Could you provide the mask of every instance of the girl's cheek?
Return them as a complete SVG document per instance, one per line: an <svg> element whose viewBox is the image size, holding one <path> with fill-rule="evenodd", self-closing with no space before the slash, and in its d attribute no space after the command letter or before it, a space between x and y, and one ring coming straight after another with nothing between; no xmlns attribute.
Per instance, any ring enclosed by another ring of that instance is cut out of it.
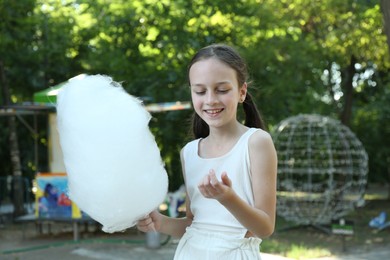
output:
<svg viewBox="0 0 390 260"><path fill-rule="evenodd" d="M195 109L200 107L201 105L201 101L197 98L194 96L192 98L192 102Z"/></svg>

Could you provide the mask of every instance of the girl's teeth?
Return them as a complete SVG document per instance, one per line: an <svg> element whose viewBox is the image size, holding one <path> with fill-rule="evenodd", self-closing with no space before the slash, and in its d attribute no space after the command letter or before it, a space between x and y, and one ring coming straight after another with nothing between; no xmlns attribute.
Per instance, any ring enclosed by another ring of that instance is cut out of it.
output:
<svg viewBox="0 0 390 260"><path fill-rule="evenodd" d="M215 114L220 112L223 110L219 109L217 110L207 110L207 112L211 114Z"/></svg>

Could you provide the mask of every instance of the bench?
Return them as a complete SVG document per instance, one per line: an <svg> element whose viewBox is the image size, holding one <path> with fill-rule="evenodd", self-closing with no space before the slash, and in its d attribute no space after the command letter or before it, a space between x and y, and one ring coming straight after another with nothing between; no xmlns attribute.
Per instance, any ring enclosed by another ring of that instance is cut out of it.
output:
<svg viewBox="0 0 390 260"><path fill-rule="evenodd" d="M16 222L18 222L23 224L23 239L25 236L25 231L26 227L25 225L29 223L35 223L38 231L42 234L42 228L43 224L48 224L49 230L50 232L50 227L52 223L58 222L63 223L68 223L72 224L73 236L73 241L77 242L80 238L80 224L89 224L91 223L96 224L97 222L91 218L83 216L82 218L57 217L38 217L34 214L30 214L22 216L16 218Z"/></svg>

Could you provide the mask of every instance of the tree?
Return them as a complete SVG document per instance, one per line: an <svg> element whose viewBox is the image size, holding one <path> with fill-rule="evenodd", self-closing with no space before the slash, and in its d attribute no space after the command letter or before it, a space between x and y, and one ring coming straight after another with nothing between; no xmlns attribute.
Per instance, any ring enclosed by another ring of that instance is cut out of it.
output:
<svg viewBox="0 0 390 260"><path fill-rule="evenodd" d="M26 45L25 42L30 36L29 32L31 32L30 21L29 12L31 12L34 6L34 1L26 1L22 3L16 3L12 1L0 1L0 15L2 18L2 25L0 29L1 31L2 39L0 42L1 57L0 62L0 82L1 86L2 102L5 107L11 105L11 97L13 94L9 85L8 74L12 74L13 68L16 64L13 60L16 57L8 55L8 52L23 53ZM22 180L22 171L16 123L16 119L14 115L8 116L9 147L10 159L12 166L12 173L13 177L12 188L12 200L14 208L14 216L19 216L25 214L24 204L24 184Z"/></svg>
<svg viewBox="0 0 390 260"><path fill-rule="evenodd" d="M318 1L300 0L267 1L263 0L232 1L186 0L137 0L131 1L79 0L40 0L35 2L35 8L24 16L13 16L24 23L18 24L15 34L24 37L25 41L18 40L18 46L23 46L23 52L3 52L4 62L13 100L22 101L31 99L33 92L64 81L80 73L97 74L106 74L121 82L130 94L145 98L145 102L158 102L182 100L189 100L186 66L190 58L200 47L217 42L223 42L235 46L248 61L253 83L250 90L264 115L270 129L281 120L289 116L301 113L318 113L340 119L358 134L370 154L370 178L378 180L374 172L383 172L383 167L368 136L381 136L381 129L367 128L364 122L380 123L375 115L385 113L385 108L372 105L378 103L389 88L387 74L390 66L382 20L379 1L333 0ZM154 115L150 125L158 143L169 172L173 190L182 183L178 152L188 138L188 123L191 111L181 111ZM11 1L14 7L24 10L32 10ZM9 35L2 29L0 39L8 39ZM2 42L2 50L10 49L12 45L10 40L7 46ZM376 111L365 115L364 110ZM375 147L383 152L385 147Z"/></svg>
<svg viewBox="0 0 390 260"><path fill-rule="evenodd" d="M383 15L384 27L387 38L388 51L390 52L390 2L385 0L381 0L380 2L381 6L381 11Z"/></svg>

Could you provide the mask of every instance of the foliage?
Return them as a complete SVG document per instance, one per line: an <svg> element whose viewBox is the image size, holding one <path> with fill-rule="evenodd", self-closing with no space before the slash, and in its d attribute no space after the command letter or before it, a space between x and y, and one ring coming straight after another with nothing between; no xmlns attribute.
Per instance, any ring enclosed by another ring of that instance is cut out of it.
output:
<svg viewBox="0 0 390 260"><path fill-rule="evenodd" d="M388 105L390 84L387 77L390 61L378 1L347 0L343 1L282 0L278 1L252 0L241 1L203 0L135 0L131 1L83 0L26 0L22 1L0 0L0 56L6 67L7 77L12 88L12 101L19 103L30 100L34 92L62 82L81 73L96 74L107 74L120 81L129 93L145 98L146 102L160 102L180 100L189 100L186 70L187 63L197 49L211 43L222 42L235 46L248 61L253 83L251 89L270 129L284 118L301 113L316 113L337 118L347 106L352 106L350 126L364 144L370 156L370 180L388 180L387 172L389 153ZM170 175L171 189L176 189L182 181L179 159L179 150L189 138L188 131L188 120L192 111L177 111L153 115L151 128L156 137ZM0 136L2 172L7 170L7 160L3 152L6 146L5 134ZM352 105L346 102L346 86L348 77L353 80ZM25 165L33 161L33 150L22 154ZM29 144L31 136L19 135L22 143ZM45 149L46 140L40 136L40 149ZM352 75L347 73L351 65L356 72ZM6 130L1 126L2 135Z"/></svg>

